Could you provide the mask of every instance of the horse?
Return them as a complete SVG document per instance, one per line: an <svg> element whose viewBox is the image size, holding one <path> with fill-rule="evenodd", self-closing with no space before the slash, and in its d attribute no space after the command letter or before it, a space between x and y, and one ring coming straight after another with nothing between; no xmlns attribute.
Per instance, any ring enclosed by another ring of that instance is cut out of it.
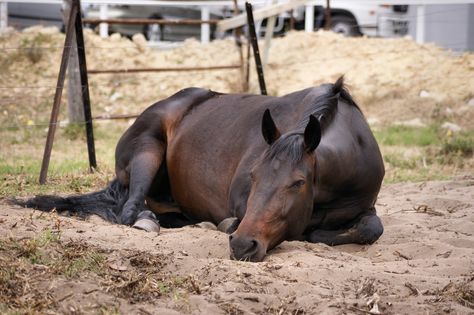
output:
<svg viewBox="0 0 474 315"><path fill-rule="evenodd" d="M96 214L109 221L130 226L144 221L151 222L158 227L178 227L203 221L210 221L229 234L230 259L261 262L270 250L285 240L300 240L316 243L321 242L332 246L349 243L372 244L383 234L383 225L376 214L375 203L385 173L383 161L378 145L360 109L348 91L341 76L336 82L309 88L279 97L247 94L224 94L201 88L187 88L147 108L126 131L117 144L115 165L116 177L104 190L83 195L65 197L53 196L38 196L16 204L47 211L54 209L84 216Z"/></svg>

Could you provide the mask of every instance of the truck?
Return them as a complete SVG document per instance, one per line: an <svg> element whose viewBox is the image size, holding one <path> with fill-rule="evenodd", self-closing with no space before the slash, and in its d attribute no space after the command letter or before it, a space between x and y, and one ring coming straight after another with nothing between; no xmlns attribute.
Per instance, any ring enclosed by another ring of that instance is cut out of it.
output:
<svg viewBox="0 0 474 315"><path fill-rule="evenodd" d="M380 5L347 0L349 1L336 1L330 5L330 29L336 33L340 33L346 36L362 36L360 35L383 37L401 37L408 34L408 15L409 5ZM289 28L293 19L295 29L300 30L305 29L305 8L301 7L291 13L281 14L278 18L276 23L275 32L279 34L284 34ZM319 5L314 7L314 29L317 30L324 28L326 24L326 20L325 7ZM265 28L265 21L263 21L261 31L264 32Z"/></svg>

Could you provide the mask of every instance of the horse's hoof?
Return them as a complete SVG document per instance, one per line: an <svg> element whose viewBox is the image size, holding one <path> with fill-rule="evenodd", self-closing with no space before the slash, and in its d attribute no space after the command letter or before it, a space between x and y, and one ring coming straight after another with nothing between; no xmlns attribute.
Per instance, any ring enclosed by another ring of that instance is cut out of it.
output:
<svg viewBox="0 0 474 315"><path fill-rule="evenodd" d="M160 226L158 222L150 219L140 219L136 221L132 227L137 229L144 230L148 232L154 232L159 233L160 229Z"/></svg>
<svg viewBox="0 0 474 315"><path fill-rule="evenodd" d="M221 221L217 227L217 231L218 230L224 233L231 234L236 230L240 222L238 218L236 217L230 217Z"/></svg>
<svg viewBox="0 0 474 315"><path fill-rule="evenodd" d="M194 225L194 226L205 229L212 230L217 230L217 226L212 223L208 221L205 221L198 223Z"/></svg>

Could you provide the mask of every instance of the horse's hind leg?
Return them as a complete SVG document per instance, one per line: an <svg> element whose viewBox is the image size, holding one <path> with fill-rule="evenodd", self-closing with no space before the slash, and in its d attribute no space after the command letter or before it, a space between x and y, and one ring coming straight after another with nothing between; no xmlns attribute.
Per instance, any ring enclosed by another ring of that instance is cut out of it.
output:
<svg viewBox="0 0 474 315"><path fill-rule="evenodd" d="M143 137L138 140L139 144L128 166L129 174L129 198L124 204L120 218L120 222L123 224L130 225L134 223L139 212L145 210L145 197L151 186L154 178L164 158L165 152L164 144L152 137Z"/></svg>
<svg viewBox="0 0 474 315"><path fill-rule="evenodd" d="M379 217L374 214L369 215L363 216L351 227L347 229L335 230L314 230L308 234L308 241L314 243L324 243L331 246L351 243L362 244L372 244L383 234L383 226Z"/></svg>

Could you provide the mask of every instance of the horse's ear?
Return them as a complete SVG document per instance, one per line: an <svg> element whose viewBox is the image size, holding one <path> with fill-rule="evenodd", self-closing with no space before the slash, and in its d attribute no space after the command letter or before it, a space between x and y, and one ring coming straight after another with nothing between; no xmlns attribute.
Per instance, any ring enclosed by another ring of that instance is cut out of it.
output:
<svg viewBox="0 0 474 315"><path fill-rule="evenodd" d="M281 135L280 131L278 129L275 124L271 115L269 109L266 109L263 116L262 121L262 133L265 140L269 145L273 144Z"/></svg>
<svg viewBox="0 0 474 315"><path fill-rule="evenodd" d="M307 125L304 132L304 143L306 152L309 153L315 150L319 144L321 139L321 129L320 124L317 118L316 118L312 115L310 115L308 124Z"/></svg>

